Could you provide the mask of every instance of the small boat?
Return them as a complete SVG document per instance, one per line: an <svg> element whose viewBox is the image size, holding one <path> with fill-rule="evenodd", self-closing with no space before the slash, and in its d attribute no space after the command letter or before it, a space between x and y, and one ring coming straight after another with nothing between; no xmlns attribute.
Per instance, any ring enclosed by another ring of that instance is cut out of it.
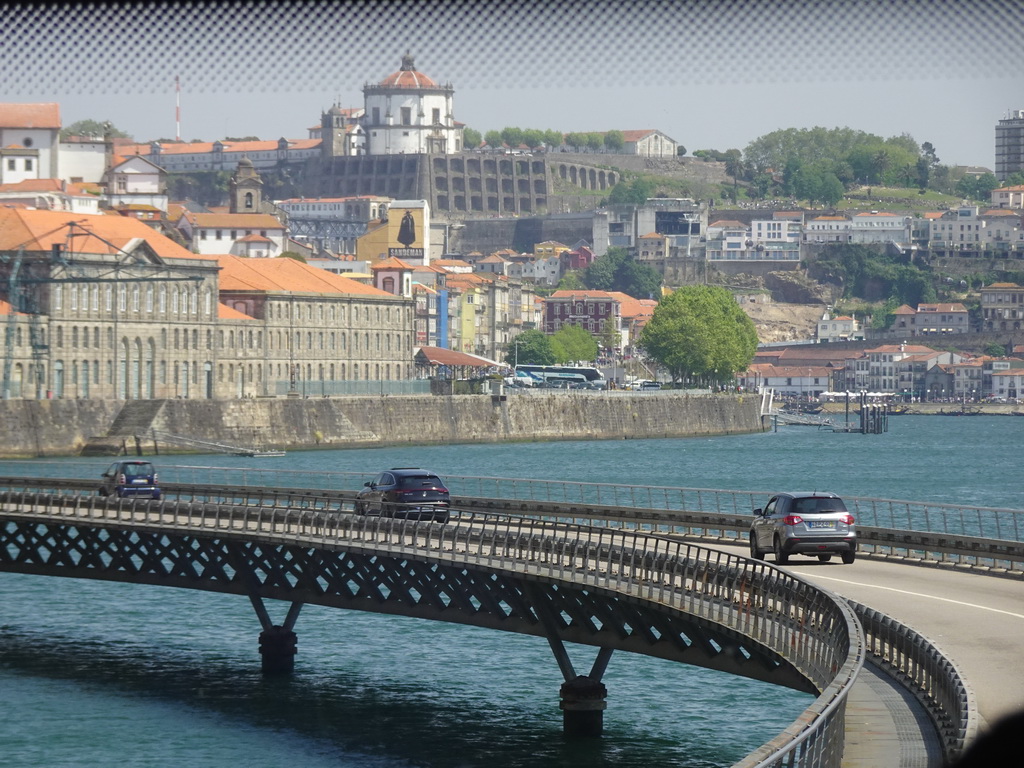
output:
<svg viewBox="0 0 1024 768"><path fill-rule="evenodd" d="M246 457L260 458L271 457L282 457L286 455L286 451L276 450L253 450L251 451L246 451L236 452L234 455Z"/></svg>

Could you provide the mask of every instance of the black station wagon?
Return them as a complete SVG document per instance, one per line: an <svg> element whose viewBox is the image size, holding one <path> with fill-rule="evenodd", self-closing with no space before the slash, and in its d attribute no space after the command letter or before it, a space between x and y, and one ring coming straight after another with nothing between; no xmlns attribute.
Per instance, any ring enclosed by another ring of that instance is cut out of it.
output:
<svg viewBox="0 0 1024 768"><path fill-rule="evenodd" d="M380 473L373 480L366 482L357 495L354 511L358 514L421 520L431 520L446 524L449 519L450 493L441 478L433 472L418 468L393 468Z"/></svg>

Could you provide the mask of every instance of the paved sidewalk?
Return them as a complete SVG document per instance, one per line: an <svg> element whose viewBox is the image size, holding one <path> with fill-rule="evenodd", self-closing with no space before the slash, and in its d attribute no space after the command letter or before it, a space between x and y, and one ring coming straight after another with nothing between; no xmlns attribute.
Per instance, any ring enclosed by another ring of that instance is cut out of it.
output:
<svg viewBox="0 0 1024 768"><path fill-rule="evenodd" d="M940 739L922 705L909 693L873 664L866 663L853 688L847 704L845 749L841 768L939 768L943 763Z"/></svg>

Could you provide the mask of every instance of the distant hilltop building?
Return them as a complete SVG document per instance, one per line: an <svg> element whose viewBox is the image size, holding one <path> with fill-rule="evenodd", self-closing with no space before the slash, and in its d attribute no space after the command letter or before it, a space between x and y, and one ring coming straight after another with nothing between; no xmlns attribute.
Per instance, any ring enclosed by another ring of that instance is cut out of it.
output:
<svg viewBox="0 0 1024 768"><path fill-rule="evenodd" d="M1008 116L997 123L995 131L995 175L1000 181L1004 181L1009 175L1019 171L1024 171L1024 108L1010 111Z"/></svg>

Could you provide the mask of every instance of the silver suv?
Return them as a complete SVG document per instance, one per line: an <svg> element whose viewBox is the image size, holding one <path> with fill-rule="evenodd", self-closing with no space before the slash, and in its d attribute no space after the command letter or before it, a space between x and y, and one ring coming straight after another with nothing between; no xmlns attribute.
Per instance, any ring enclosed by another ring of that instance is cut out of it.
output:
<svg viewBox="0 0 1024 768"><path fill-rule="evenodd" d="M836 494L817 492L781 493L772 497L763 509L754 509L749 537L750 557L761 560L768 551L773 552L777 564L787 564L791 554L815 555L822 562L828 562L834 554L839 554L845 564L853 563L856 557L857 539L853 517L847 510L842 500Z"/></svg>

